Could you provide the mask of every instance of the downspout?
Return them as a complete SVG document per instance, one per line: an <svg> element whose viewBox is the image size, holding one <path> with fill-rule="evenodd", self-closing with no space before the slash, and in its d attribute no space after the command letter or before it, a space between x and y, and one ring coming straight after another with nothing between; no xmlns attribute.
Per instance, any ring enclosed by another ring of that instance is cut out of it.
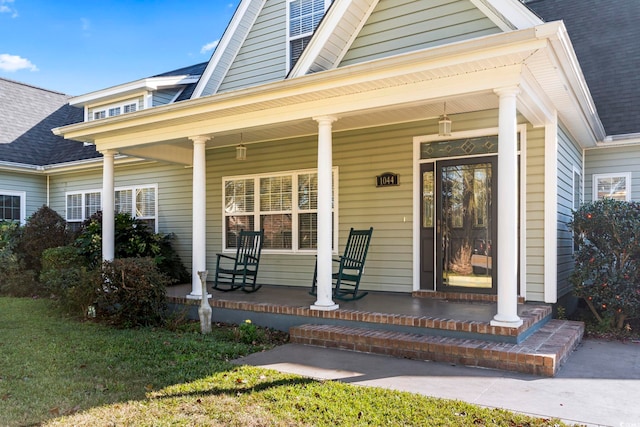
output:
<svg viewBox="0 0 640 427"><path fill-rule="evenodd" d="M50 207L50 177L48 174L46 177L46 206L49 207Z"/></svg>

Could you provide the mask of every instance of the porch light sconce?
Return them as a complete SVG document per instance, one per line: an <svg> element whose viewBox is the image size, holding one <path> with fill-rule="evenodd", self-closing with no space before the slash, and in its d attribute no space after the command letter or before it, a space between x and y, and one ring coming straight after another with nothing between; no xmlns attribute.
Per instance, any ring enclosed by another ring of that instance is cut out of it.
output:
<svg viewBox="0 0 640 427"><path fill-rule="evenodd" d="M448 117L446 113L446 101L444 104L444 109L443 114L440 118L438 123L439 125L439 136L450 136L451 134L451 121Z"/></svg>
<svg viewBox="0 0 640 427"><path fill-rule="evenodd" d="M246 160L247 149L242 142L243 139L241 134L240 140L241 138L240 144L236 146L236 160L238 160L242 161Z"/></svg>

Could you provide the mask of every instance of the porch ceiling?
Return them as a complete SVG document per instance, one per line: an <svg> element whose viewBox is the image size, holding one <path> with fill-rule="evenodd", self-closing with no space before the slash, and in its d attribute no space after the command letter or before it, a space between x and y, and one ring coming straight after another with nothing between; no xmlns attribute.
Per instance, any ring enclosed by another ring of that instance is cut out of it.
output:
<svg viewBox="0 0 640 427"><path fill-rule="evenodd" d="M231 92L204 97L107 119L56 128L53 133L72 139L95 143L98 150L114 150L138 156L189 163L190 136L211 135L207 149L238 144L241 132L245 144L316 134L317 124L312 117L331 115L338 117L333 127L335 132L438 117L442 113L443 101L447 101L447 114L452 114L497 108L498 100L493 90L500 87L518 85L526 92L520 99L519 110L535 125L542 125L555 108L562 107L570 127L591 144L599 121L588 117L590 96L578 70L574 69L561 38L555 36L565 28L560 24L545 24L543 29L529 29L489 36L474 40L420 51ZM158 158L159 147L175 146L174 154L167 159Z"/></svg>

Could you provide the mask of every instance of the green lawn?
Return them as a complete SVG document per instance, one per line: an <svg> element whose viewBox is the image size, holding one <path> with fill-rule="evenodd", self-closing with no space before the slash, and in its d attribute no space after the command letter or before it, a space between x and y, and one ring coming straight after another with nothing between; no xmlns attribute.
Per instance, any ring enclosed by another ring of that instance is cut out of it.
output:
<svg viewBox="0 0 640 427"><path fill-rule="evenodd" d="M0 425L15 426L31 425L72 426L192 426L196 425L243 426L363 425L522 426L563 425L555 420L535 419L499 410L484 409L469 404L374 388L359 387L336 382L321 382L258 368L233 366L228 360L263 348L235 342L233 333L228 328L214 328L214 334L203 336L199 334L195 325L178 332L158 329L118 330L95 324L66 319L51 310L46 300L0 298Z"/></svg>

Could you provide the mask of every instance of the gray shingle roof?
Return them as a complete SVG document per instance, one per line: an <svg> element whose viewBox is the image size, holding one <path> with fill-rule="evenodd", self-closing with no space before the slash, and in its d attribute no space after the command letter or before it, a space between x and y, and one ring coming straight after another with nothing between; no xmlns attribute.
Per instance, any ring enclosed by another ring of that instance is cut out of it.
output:
<svg viewBox="0 0 640 427"><path fill-rule="evenodd" d="M51 132L51 128L79 122L83 120L83 110L68 105L68 100L71 96L6 79L0 78L0 161L10 162L40 166L100 157L93 147L85 147L81 142L71 141L55 135Z"/></svg>
<svg viewBox="0 0 640 427"><path fill-rule="evenodd" d="M638 22L640 15L640 0L532 0L525 4L545 21L563 20L565 24L596 106L599 115L608 135L620 135L640 132L640 26Z"/></svg>

